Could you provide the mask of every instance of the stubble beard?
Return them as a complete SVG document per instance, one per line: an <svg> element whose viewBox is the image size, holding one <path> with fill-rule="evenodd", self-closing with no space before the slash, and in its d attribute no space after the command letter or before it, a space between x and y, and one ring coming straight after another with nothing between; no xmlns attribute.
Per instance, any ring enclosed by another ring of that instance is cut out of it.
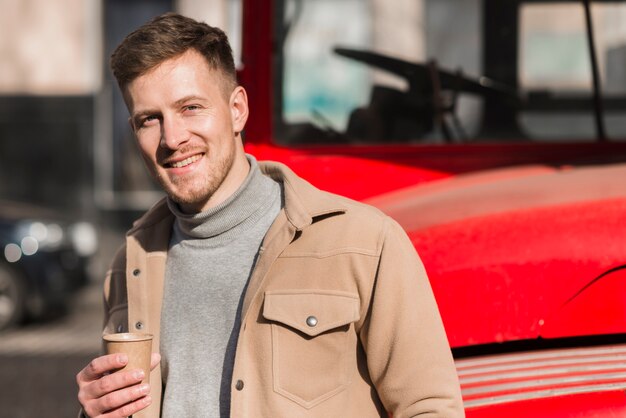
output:
<svg viewBox="0 0 626 418"><path fill-rule="evenodd" d="M233 165L235 157L234 149L231 149L224 157L216 161L209 161L210 169L204 176L189 178L165 178L161 174L156 177L161 186L171 199L180 205L201 205L209 200L220 187L227 176Z"/></svg>

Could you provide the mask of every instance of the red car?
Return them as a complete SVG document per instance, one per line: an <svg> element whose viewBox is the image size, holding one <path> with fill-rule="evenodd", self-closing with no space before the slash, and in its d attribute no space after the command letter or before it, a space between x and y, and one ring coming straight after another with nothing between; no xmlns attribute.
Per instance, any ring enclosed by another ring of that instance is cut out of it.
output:
<svg viewBox="0 0 626 418"><path fill-rule="evenodd" d="M468 417L626 417L626 243L621 228L626 217L626 35L626 1L590 1L412 0L276 0L269 2L243 1L243 24L241 81L248 91L252 112L246 133L247 149L259 158L283 161L318 187L371 203L398 220L409 234L427 269L457 362Z"/></svg>

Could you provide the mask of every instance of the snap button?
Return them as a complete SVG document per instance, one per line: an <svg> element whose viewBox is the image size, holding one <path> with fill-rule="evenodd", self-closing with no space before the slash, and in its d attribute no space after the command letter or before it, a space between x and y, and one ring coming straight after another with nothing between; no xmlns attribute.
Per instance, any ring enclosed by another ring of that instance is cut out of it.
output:
<svg viewBox="0 0 626 418"><path fill-rule="evenodd" d="M306 320L306 324L310 327L314 327L317 325L318 321L316 317L314 316L309 316Z"/></svg>
<svg viewBox="0 0 626 418"><path fill-rule="evenodd" d="M144 326L142 322L141 323L140 321L135 324L135 328L139 330L143 329Z"/></svg>
<svg viewBox="0 0 626 418"><path fill-rule="evenodd" d="M141 269L134 269L132 273L135 277L139 276L141 271L139 270Z"/></svg>
<svg viewBox="0 0 626 418"><path fill-rule="evenodd" d="M235 387L238 391L240 391L242 390L244 386L244 382L241 380L237 380Z"/></svg>

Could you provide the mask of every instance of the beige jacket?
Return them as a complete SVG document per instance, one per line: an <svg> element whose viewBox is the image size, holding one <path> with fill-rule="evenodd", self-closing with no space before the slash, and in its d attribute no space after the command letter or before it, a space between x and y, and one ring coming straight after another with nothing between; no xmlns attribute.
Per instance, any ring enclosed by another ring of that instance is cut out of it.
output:
<svg viewBox="0 0 626 418"><path fill-rule="evenodd" d="M404 231L393 220L371 207L318 190L279 163L260 163L262 171L284 185L284 208L266 235L245 295L233 374L231 408L231 417L299 417L348 418L387 417L387 410L395 417L455 418L464 416L456 371L439 314L425 271ZM105 311L104 334L129 330L155 334L154 351L158 351L161 308L166 257L173 216L161 201L128 231L126 244L117 255L105 281ZM151 374L153 405L135 416L158 418L161 399L161 374L158 367Z"/></svg>

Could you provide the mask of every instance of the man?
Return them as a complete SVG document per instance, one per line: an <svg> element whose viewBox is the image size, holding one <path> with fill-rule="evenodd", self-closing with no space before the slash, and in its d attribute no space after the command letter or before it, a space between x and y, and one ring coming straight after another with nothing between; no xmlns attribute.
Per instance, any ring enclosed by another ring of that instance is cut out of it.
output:
<svg viewBox="0 0 626 418"><path fill-rule="evenodd" d="M130 34L113 53L111 65L130 112L130 122L146 165L168 195L147 212L128 233L126 244L116 256L105 282L105 333L126 331L152 333L155 337L150 386L140 384L142 377L138 371L111 373L125 365L126 358L114 355L97 357L77 375L80 402L86 416L207 417L358 417L415 416L453 418L464 416L456 373L439 314L425 272L408 238L396 223L375 209L316 189L279 163L259 163L244 151L241 134L248 115L246 90L237 85L231 49L223 31L175 14L164 14Z"/></svg>

